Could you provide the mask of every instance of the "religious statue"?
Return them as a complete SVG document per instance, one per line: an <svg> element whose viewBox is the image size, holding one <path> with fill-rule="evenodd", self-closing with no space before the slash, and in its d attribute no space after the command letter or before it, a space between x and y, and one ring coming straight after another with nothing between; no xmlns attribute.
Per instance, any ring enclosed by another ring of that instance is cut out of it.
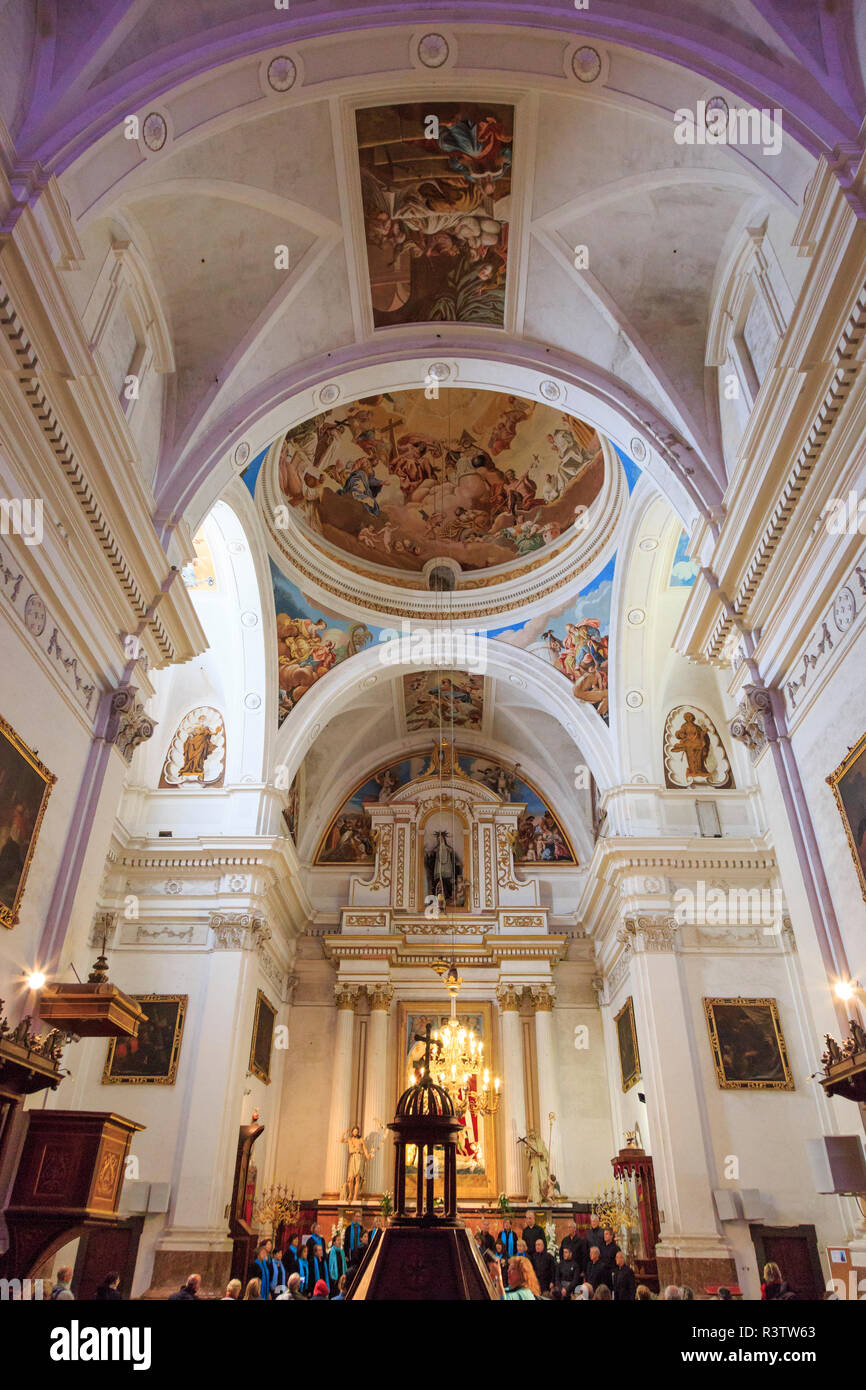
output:
<svg viewBox="0 0 866 1390"><path fill-rule="evenodd" d="M671 745L671 751L685 753L687 766L686 777L687 781L708 780L711 775L706 763L710 750L710 741L708 732L696 722L694 713L687 711L684 715L684 722L676 732L677 743Z"/></svg>
<svg viewBox="0 0 866 1390"><path fill-rule="evenodd" d="M359 1127L356 1125L342 1135L341 1142L348 1144L349 1155L347 1177L344 1190L346 1200L351 1203L361 1199L366 1171L366 1164L373 1156L367 1147Z"/></svg>
<svg viewBox="0 0 866 1390"><path fill-rule="evenodd" d="M548 1147L533 1128L525 1136L517 1141L526 1145L529 1165L529 1195L530 1203L540 1205L551 1200L549 1195L551 1184L550 1159Z"/></svg>
<svg viewBox="0 0 866 1390"><path fill-rule="evenodd" d="M204 719L200 718L191 732L184 741L184 762L177 776L204 779L204 764L214 748L212 733Z"/></svg>
<svg viewBox="0 0 866 1390"><path fill-rule="evenodd" d="M445 830L436 830L436 846L425 853L425 864L428 888L428 893L436 897L438 902L442 898L446 904L454 902L456 882L462 877L462 863L449 842L449 832Z"/></svg>

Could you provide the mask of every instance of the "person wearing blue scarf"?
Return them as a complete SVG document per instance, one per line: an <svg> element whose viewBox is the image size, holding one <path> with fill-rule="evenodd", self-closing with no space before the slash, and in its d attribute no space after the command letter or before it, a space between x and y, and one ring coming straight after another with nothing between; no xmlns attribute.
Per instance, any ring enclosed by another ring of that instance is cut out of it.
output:
<svg viewBox="0 0 866 1390"><path fill-rule="evenodd" d="M346 1229L344 1240L344 1251L346 1256L350 1258L353 1251L360 1243L361 1235L364 1229L359 1218L360 1213L356 1211L353 1220Z"/></svg>
<svg viewBox="0 0 866 1390"><path fill-rule="evenodd" d="M298 1271L301 1277L301 1286L303 1294L312 1294L318 1279L327 1282L328 1274L327 1267L323 1254L322 1246L309 1240L304 1248L303 1254L298 1263Z"/></svg>
<svg viewBox="0 0 866 1390"><path fill-rule="evenodd" d="M346 1258L342 1246L342 1238L338 1231L332 1240L327 1259L328 1271L332 1296L336 1294L340 1276L346 1274Z"/></svg>
<svg viewBox="0 0 866 1390"><path fill-rule="evenodd" d="M277 1252L270 1258L271 1272L269 1295L273 1299L276 1290L285 1288L287 1284L287 1271L283 1261L283 1257L282 1252Z"/></svg>
<svg viewBox="0 0 866 1390"><path fill-rule="evenodd" d="M271 1291L275 1284L274 1275L274 1262L270 1257L271 1241L262 1241L257 1248L257 1256L253 1266L257 1274L252 1277L259 1277L261 1286L260 1291L260 1298L266 1301L270 1299Z"/></svg>
<svg viewBox="0 0 866 1390"><path fill-rule="evenodd" d="M505 1257L509 1258L517 1253L517 1235L512 1229L512 1223L510 1219L506 1219L504 1223L504 1228L499 1234L498 1239L502 1244Z"/></svg>

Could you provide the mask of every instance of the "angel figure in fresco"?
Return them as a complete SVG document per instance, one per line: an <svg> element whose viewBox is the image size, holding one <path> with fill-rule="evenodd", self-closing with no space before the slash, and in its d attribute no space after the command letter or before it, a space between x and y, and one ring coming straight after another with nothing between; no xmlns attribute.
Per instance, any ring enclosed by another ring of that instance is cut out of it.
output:
<svg viewBox="0 0 866 1390"><path fill-rule="evenodd" d="M361 1199L366 1171L366 1164L373 1156L367 1147L359 1126L355 1125L350 1130L346 1130L341 1138L341 1142L348 1145L349 1157L346 1183L341 1196L350 1203L357 1202Z"/></svg>
<svg viewBox="0 0 866 1390"><path fill-rule="evenodd" d="M672 751L685 753L687 766L686 778L689 782L697 780L704 781L709 780L710 772L707 766L707 758L711 750L710 739L706 729L696 722L695 715L691 712L685 712L683 725L676 731L677 742L671 746Z"/></svg>

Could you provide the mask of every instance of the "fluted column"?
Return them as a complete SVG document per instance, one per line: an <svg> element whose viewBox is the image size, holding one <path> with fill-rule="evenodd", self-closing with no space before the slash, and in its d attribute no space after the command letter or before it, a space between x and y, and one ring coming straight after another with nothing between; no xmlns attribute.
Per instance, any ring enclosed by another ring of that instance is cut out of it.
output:
<svg viewBox="0 0 866 1390"><path fill-rule="evenodd" d="M333 1053L332 1087L325 1174L325 1194L331 1196L338 1195L346 1179L348 1149L340 1141L351 1122L350 1117L355 1010L360 987L337 984L335 988L337 1015Z"/></svg>
<svg viewBox="0 0 866 1390"><path fill-rule="evenodd" d="M525 1087L518 987L502 983L496 991L501 1013L503 1061L503 1094L501 1106L503 1117L503 1143L505 1170L505 1191L511 1197L521 1197L527 1192L522 1148L518 1146L517 1139L526 1135Z"/></svg>
<svg viewBox="0 0 866 1390"><path fill-rule="evenodd" d="M370 1014L367 1035L363 1132L366 1138L391 1117L385 1113L387 1097L387 1051L389 1011L394 992L390 983L382 982L368 988L370 999ZM367 1167L365 1190L370 1195L379 1195L384 1189L384 1159L385 1135L377 1137L377 1148Z"/></svg>
<svg viewBox="0 0 866 1390"><path fill-rule="evenodd" d="M555 999L555 988L551 985L532 986L529 990L535 1015L535 1026L539 1119L539 1136L546 1144L550 1135L550 1169L559 1181L563 1195L567 1195L566 1177L564 1169L564 1153L561 1140L561 1116L557 1077L557 1065L553 1034L553 1010ZM549 1118L551 1112L556 1117L551 1130Z"/></svg>

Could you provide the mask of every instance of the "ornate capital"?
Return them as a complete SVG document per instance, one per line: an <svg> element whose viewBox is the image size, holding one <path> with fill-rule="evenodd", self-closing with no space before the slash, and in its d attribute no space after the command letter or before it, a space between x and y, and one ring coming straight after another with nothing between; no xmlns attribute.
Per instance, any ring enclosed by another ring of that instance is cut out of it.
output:
<svg viewBox="0 0 866 1390"><path fill-rule="evenodd" d="M233 950L254 949L261 951L271 936L271 931L262 917L249 913L239 912L211 913L209 925L214 934L214 950Z"/></svg>
<svg viewBox="0 0 866 1390"><path fill-rule="evenodd" d="M369 997L371 1010L387 1012L389 1008L394 995L394 988L389 982L381 982L374 985L367 986L367 992Z"/></svg>
<svg viewBox="0 0 866 1390"><path fill-rule="evenodd" d="M776 735L775 722L773 718L771 694L768 689L755 685L745 685L736 715L729 725L732 737L744 743L749 752L752 763L756 760L770 741L775 741Z"/></svg>
<svg viewBox="0 0 866 1390"><path fill-rule="evenodd" d="M553 985L530 986L528 991L533 1009L536 1013L552 1011L554 1006L556 991Z"/></svg>
<svg viewBox="0 0 866 1390"><path fill-rule="evenodd" d="M357 1006L360 989L359 985L353 985L337 984L335 987L335 1002L338 1010L348 1010L354 1012Z"/></svg>
<svg viewBox="0 0 866 1390"><path fill-rule="evenodd" d="M130 763L136 748L153 735L157 723L145 713L143 704L137 700L137 687L127 685L118 687L107 694L107 713L104 738L106 742L115 744L126 762Z"/></svg>
<svg viewBox="0 0 866 1390"><path fill-rule="evenodd" d="M509 983L500 983L497 988L497 998L502 1012L515 1012L519 1010L522 987Z"/></svg>
<svg viewBox="0 0 866 1390"><path fill-rule="evenodd" d="M640 916L626 918L620 939L633 941L635 948L652 953L661 953L672 952L675 948L678 923L673 916L648 917Z"/></svg>

